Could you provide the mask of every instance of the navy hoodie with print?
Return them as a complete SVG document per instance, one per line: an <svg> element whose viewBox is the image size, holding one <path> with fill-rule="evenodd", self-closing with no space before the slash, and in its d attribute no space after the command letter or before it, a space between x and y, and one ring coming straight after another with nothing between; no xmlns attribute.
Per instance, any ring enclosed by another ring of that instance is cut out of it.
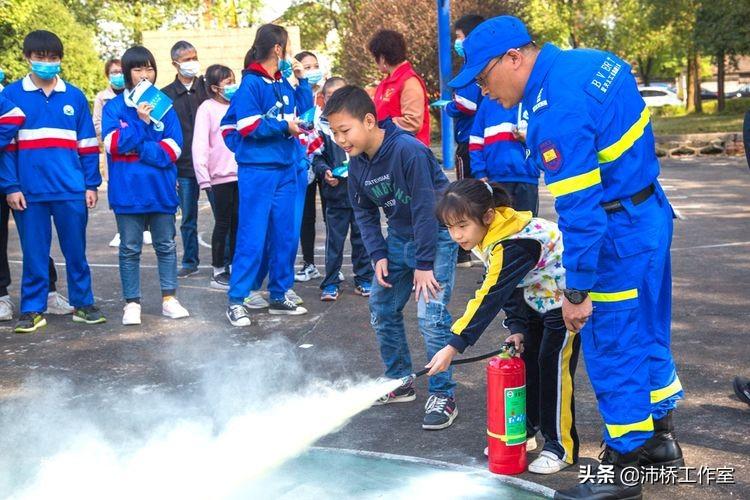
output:
<svg viewBox="0 0 750 500"><path fill-rule="evenodd" d="M413 239L416 244L416 268L420 270L432 270L435 257L439 224L434 212L437 196L447 188L449 182L430 149L409 133L396 126L389 118L378 124L386 131L383 143L372 159L364 153L351 158L349 168L349 196L365 246L373 263L387 256L387 246L381 231L379 206L384 209L389 230L402 238Z"/></svg>

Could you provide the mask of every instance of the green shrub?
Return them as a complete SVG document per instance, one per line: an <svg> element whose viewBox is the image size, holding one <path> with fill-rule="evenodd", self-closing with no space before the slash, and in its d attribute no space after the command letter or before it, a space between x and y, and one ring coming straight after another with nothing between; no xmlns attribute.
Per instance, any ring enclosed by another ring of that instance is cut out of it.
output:
<svg viewBox="0 0 750 500"><path fill-rule="evenodd" d="M661 117L668 117L683 116L687 114L686 110L684 106L674 106L668 105L666 106L651 108L650 109L652 116Z"/></svg>

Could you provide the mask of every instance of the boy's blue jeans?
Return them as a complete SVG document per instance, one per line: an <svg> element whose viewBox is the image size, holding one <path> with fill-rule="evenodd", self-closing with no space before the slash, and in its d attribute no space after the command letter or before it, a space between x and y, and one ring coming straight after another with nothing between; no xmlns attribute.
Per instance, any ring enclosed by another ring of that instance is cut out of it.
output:
<svg viewBox="0 0 750 500"><path fill-rule="evenodd" d="M144 214L116 214L116 219L121 242L119 249L119 264L124 300L140 299L141 295L140 282L140 263L143 241L143 231L147 228L151 230L153 247L157 257L157 263L160 285L163 294L174 294L177 287L177 261L175 237L176 233L174 214L158 213L148 213Z"/></svg>
<svg viewBox="0 0 750 500"><path fill-rule="evenodd" d="M385 289L374 278L369 303L371 315L371 323L377 335L380 346L381 357L386 367L385 376L392 379L402 378L414 372L404 327L403 308L412 295L413 280L415 267L415 241L390 232L386 238L388 254L388 276L385 280L393 286ZM447 345L452 335L450 328L453 320L447 308L454 283L458 245L451 240L447 230L440 228L438 236L436 253L433 270L435 277L442 288L437 297L426 303L420 298L417 307L417 313L419 328L424 338L426 350L425 364L441 349ZM429 393L453 396L455 383L452 379L452 368L429 379Z"/></svg>

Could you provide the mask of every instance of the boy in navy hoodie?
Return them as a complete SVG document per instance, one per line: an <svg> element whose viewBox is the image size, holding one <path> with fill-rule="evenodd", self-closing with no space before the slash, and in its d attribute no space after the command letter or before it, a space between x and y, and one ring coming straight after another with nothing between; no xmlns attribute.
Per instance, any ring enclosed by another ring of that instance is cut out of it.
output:
<svg viewBox="0 0 750 500"><path fill-rule="evenodd" d="M458 246L451 239L446 228L440 226L434 212L437 196L447 188L448 182L432 152L412 135L401 129L388 119L378 124L374 103L362 88L347 85L335 92L325 106L324 114L328 119L338 145L351 156L348 181L349 195L366 248L375 267L375 276L370 297L371 322L379 340L381 356L386 367L385 376L391 379L403 378L413 372L403 321L403 310L414 286L420 330L425 340L427 359L431 358L451 337L451 316L447 308L454 282ZM451 369L429 378L429 397L425 406L423 429L437 430L450 426L457 415ZM380 399L379 404L413 401L416 397L412 384L408 383ZM383 237L380 224L380 207L385 211L389 235Z"/></svg>
<svg viewBox="0 0 750 500"><path fill-rule="evenodd" d="M355 279L355 293L364 297L370 296L373 269L364 246L359 228L355 221L354 214L348 195L348 169L349 157L345 151L335 143L330 126L325 118L321 118L318 126L320 147L313 158L313 166L316 176L321 179L321 196L324 202L326 230L326 275L320 286L322 292L321 301L336 301L339 295L340 275L347 233L350 232L351 257ZM324 97L324 103L328 101L334 92L346 85L346 79L334 77L327 79L321 90Z"/></svg>
<svg viewBox="0 0 750 500"><path fill-rule="evenodd" d="M8 204L13 210L24 256L21 301L21 316L15 329L16 333L30 333L46 325L45 313L50 283L48 264L51 241L51 218L55 222L61 249L67 262L67 278L70 302L75 308L73 321L90 324L103 323L105 318L94 304L90 270L85 256L88 209L94 208L98 200L97 189L101 182L98 142L86 98L82 92L59 77L64 45L54 33L41 30L27 34L23 44L23 53L32 70L30 74L8 86L2 94L22 110L26 118L17 135L15 162L3 162L2 177Z"/></svg>

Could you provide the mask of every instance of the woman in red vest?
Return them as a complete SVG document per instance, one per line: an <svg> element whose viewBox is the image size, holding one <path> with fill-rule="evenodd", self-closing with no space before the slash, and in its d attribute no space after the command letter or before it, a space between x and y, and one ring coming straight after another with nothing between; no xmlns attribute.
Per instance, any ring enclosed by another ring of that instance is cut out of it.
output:
<svg viewBox="0 0 750 500"><path fill-rule="evenodd" d="M374 58L380 71L387 74L377 87L374 98L378 121L389 117L401 128L412 133L425 145L430 146L430 118L428 110L429 103L424 82L406 59L406 43L402 34L391 30L380 30L369 40L368 49Z"/></svg>

